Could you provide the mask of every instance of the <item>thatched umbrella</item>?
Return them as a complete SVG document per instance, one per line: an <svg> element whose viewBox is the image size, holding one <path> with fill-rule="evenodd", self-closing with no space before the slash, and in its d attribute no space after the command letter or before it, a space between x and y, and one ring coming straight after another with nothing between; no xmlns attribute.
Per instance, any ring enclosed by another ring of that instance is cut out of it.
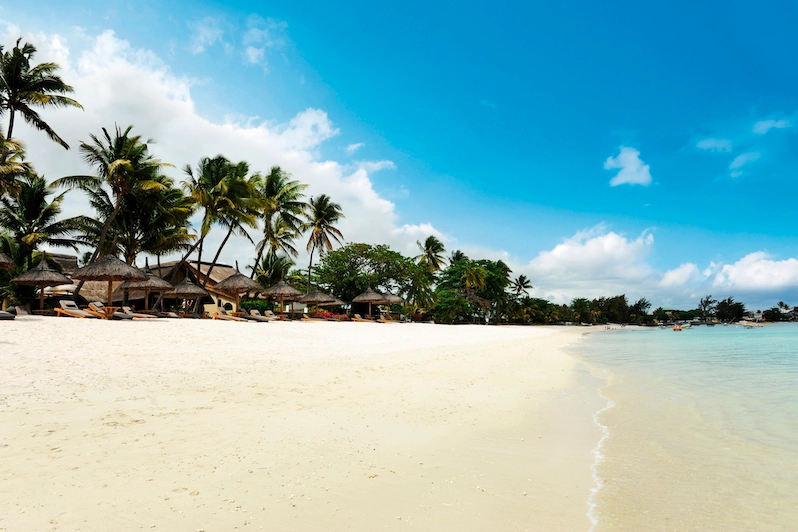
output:
<svg viewBox="0 0 798 532"><path fill-rule="evenodd" d="M398 304L402 304L404 303L404 299L397 295L395 295L391 293L386 293L385 296L386 304L391 305Z"/></svg>
<svg viewBox="0 0 798 532"><path fill-rule="evenodd" d="M256 290L262 290L262 286L253 280L241 274L238 270L238 264L236 260L236 273L226 278L215 286L216 289L231 294L235 294L236 298L236 309L239 309L240 305L240 293Z"/></svg>
<svg viewBox="0 0 798 532"><path fill-rule="evenodd" d="M294 288L282 280L261 293L264 295L270 297L275 297L279 299L281 311L283 307L283 302L286 300L293 302L303 295L301 291Z"/></svg>
<svg viewBox="0 0 798 532"><path fill-rule="evenodd" d="M112 306L112 285L113 281L129 281L133 280L144 281L148 278L146 275L135 267L131 266L112 255L106 255L106 256L75 271L72 276L74 279L85 280L96 280L108 282L108 307ZM107 318L112 319L114 315L108 314Z"/></svg>
<svg viewBox="0 0 798 532"><path fill-rule="evenodd" d="M13 260L4 253L0 252L0 269L12 269L16 266Z"/></svg>
<svg viewBox="0 0 798 532"><path fill-rule="evenodd" d="M337 300L336 298L317 289L297 299L297 302L313 305L318 305L329 304Z"/></svg>
<svg viewBox="0 0 798 532"><path fill-rule="evenodd" d="M51 268L46 261L46 257L43 253L40 263L35 267L11 280L15 284L39 286L40 292L40 310L43 310L44 294L44 287L71 284L72 280Z"/></svg>
<svg viewBox="0 0 798 532"><path fill-rule="evenodd" d="M355 297L352 301L354 303L368 303L369 307L369 317L372 313L372 304L388 304L385 296L375 291L368 287L365 292Z"/></svg>
<svg viewBox="0 0 798 532"><path fill-rule="evenodd" d="M161 291L165 292L171 290L173 287L169 282L154 275L146 262L145 276L146 275L147 279L143 281L126 281L119 287L123 290L131 290L136 289L145 291L145 310L148 310L149 296L151 291L157 292Z"/></svg>

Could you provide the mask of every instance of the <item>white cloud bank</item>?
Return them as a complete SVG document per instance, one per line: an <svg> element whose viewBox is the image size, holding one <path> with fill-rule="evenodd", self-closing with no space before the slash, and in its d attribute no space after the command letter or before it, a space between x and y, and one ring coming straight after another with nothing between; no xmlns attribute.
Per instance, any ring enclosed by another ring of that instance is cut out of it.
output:
<svg viewBox="0 0 798 532"><path fill-rule="evenodd" d="M619 155L615 157L608 157L604 164L604 170L619 169L619 172L614 176L610 182L610 186L616 186L624 184L648 186L652 181L649 165L645 164L640 158L640 152L634 148L621 146Z"/></svg>
<svg viewBox="0 0 798 532"><path fill-rule="evenodd" d="M247 160L253 170L267 171L272 165L278 165L309 186L307 196L325 193L342 205L346 218L338 225L348 241L384 243L402 251L414 248L416 239L441 233L427 223L398 224L394 204L375 191L370 177L374 172L394 169L392 161L362 161L352 165L321 158L319 154L321 144L340 133L325 112L319 109L306 108L285 124L239 122L230 120L220 123L211 122L197 110L191 96L192 80L179 77L152 52L136 48L107 30L92 39L74 62L62 36L25 35L26 39L38 45L37 61L56 60L62 68L62 78L75 88L74 96L86 110L62 109L46 113L46 120L73 148L67 151L53 143L43 134L21 125L14 132L26 142L29 159L35 162L37 170L51 179L69 174L85 174L90 170L82 163L78 147L91 133L100 134L102 128L134 124L133 132L155 140L150 149L158 158L175 166L166 173L182 180L181 168L187 164L195 166L200 158L222 154L234 161ZM244 266L253 258L252 244L242 238L232 239L221 256L224 261L240 260ZM65 215L81 214L89 211L84 196L74 191L66 196ZM222 238L221 231L213 231L205 249L213 249ZM259 232L253 230L250 235L257 241Z"/></svg>

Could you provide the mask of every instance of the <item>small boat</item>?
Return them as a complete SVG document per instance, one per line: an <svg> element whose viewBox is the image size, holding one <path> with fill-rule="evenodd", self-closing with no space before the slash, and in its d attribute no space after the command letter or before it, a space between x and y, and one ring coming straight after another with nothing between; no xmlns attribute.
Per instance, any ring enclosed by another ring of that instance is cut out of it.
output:
<svg viewBox="0 0 798 532"><path fill-rule="evenodd" d="M678 325L677 325L673 327L673 331L682 331L682 326Z"/></svg>

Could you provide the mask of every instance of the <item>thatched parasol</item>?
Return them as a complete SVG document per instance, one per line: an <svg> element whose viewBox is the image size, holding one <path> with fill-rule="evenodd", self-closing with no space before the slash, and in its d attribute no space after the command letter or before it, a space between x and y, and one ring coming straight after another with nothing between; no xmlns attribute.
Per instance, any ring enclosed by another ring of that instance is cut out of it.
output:
<svg viewBox="0 0 798 532"><path fill-rule="evenodd" d="M215 285L215 289L231 294L236 294L236 309L240 308L240 293L256 290L262 290L263 288L260 284L238 272L238 264L236 261L236 268L237 272Z"/></svg>
<svg viewBox="0 0 798 532"><path fill-rule="evenodd" d="M168 297L174 297L184 299L197 299L210 294L206 290L190 281L190 280L187 276L183 281L175 285L173 289L163 294Z"/></svg>
<svg viewBox="0 0 798 532"><path fill-rule="evenodd" d="M16 266L13 260L4 253L0 252L0 269L12 269Z"/></svg>
<svg viewBox="0 0 798 532"><path fill-rule="evenodd" d="M368 287L365 292L355 297L352 301L354 303L368 303L369 307L369 317L372 313L372 304L388 304L385 296L375 291Z"/></svg>
<svg viewBox="0 0 798 532"><path fill-rule="evenodd" d="M75 271L71 277L81 280L96 280L108 282L108 307L112 306L112 285L113 281L123 281L138 280L143 281L147 279L146 275L135 267L129 265L117 258L111 255L106 256ZM108 319L112 319L113 315L109 312Z"/></svg>
<svg viewBox="0 0 798 532"><path fill-rule="evenodd" d="M44 294L44 287L71 284L72 280L51 268L47 263L45 254L43 254L40 262L35 268L31 269L15 278L10 281L16 284L38 286L40 291L40 310L43 310Z"/></svg>
<svg viewBox="0 0 798 532"><path fill-rule="evenodd" d="M123 290L131 290L136 289L145 291L145 310L148 310L149 297L150 291L168 291L173 289L172 285L169 282L154 275L150 269L147 262L146 264L145 274L148 278L143 281L126 281L119 287Z"/></svg>
<svg viewBox="0 0 798 532"><path fill-rule="evenodd" d="M283 302L286 300L293 302L303 295L302 292L294 288L282 280L279 282L262 292L262 295L279 298L281 313L283 308Z"/></svg>
<svg viewBox="0 0 798 532"><path fill-rule="evenodd" d="M398 304L402 304L404 303L404 299L397 295L395 295L391 293L386 293L385 296L386 304L391 305Z"/></svg>
<svg viewBox="0 0 798 532"><path fill-rule="evenodd" d="M315 290L299 298L296 302L313 305L320 305L329 304L337 300L334 296L324 293L319 290Z"/></svg>

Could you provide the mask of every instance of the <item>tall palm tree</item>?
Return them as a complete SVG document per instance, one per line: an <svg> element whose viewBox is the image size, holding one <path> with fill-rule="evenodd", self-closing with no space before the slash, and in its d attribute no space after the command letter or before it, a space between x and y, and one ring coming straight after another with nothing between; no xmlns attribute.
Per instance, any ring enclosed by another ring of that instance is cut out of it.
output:
<svg viewBox="0 0 798 532"><path fill-rule="evenodd" d="M32 107L82 107L77 101L64 95L73 92L72 87L64 83L56 73L59 69L58 65L50 62L33 65L32 59L37 50L31 43L25 43L20 47L21 37L12 50L4 51L0 45L0 116L8 111L9 117L6 138L12 139L16 112L20 113L25 121L37 129L43 131L54 141L68 149L68 145L39 115Z"/></svg>
<svg viewBox="0 0 798 532"><path fill-rule="evenodd" d="M259 192L266 202L262 215L264 226L264 238L257 244L257 255L255 263L259 263L262 255L267 248L273 253L282 251L292 256L298 255L291 241L298 236L303 217L309 205L301 199L305 197L302 191L308 186L290 178L290 174L285 172L278 166L273 166L269 174L259 180ZM254 269L252 275L255 275Z"/></svg>
<svg viewBox="0 0 798 532"><path fill-rule="evenodd" d="M42 244L59 247L69 247L76 249L77 241L67 236L75 230L75 218L58 220L61 210L61 204L66 193L62 193L51 200L49 198L55 194L55 187L49 184L43 177L33 174L29 174L18 181L18 192L0 198L0 227L10 233L19 247L21 256L27 261L28 268L32 266L34 251Z"/></svg>
<svg viewBox="0 0 798 532"><path fill-rule="evenodd" d="M463 271L462 280L464 282L466 291L473 289L477 290L481 290L484 288L487 277L487 272L484 268L473 262L469 261Z"/></svg>
<svg viewBox="0 0 798 532"><path fill-rule="evenodd" d="M143 141L140 136L131 134L132 126L128 126L123 132L117 124L114 136L104 127L102 138L90 134L92 143L82 142L80 147L85 162L95 169L96 175L91 176L81 175L64 177L55 182L59 185L65 185L81 188L94 199L106 194L105 187L110 191L109 199L113 199L113 210L105 215L92 261L96 260L104 249L108 232L125 203L135 202L134 195L149 191L166 189L167 185L163 182L161 170L168 165L153 157L149 152L148 145L149 141Z"/></svg>
<svg viewBox="0 0 798 532"><path fill-rule="evenodd" d="M419 264L429 269L430 273L434 273L441 270L446 260L442 256L445 250L443 243L436 236L432 235L425 240L423 244L417 240L417 245L422 253L416 257Z"/></svg>
<svg viewBox="0 0 798 532"><path fill-rule="evenodd" d="M449 259L449 264L453 264L462 260L468 260L468 257L460 250L455 250L451 255Z"/></svg>
<svg viewBox="0 0 798 532"><path fill-rule="evenodd" d="M257 192L257 176L248 176L249 166L247 162L232 163L224 157L220 155L214 158L202 158L195 173L188 164L184 169L187 179L184 185L189 195L204 212L198 240L195 247L199 246L198 257L198 265L201 260L202 246L212 226L217 224L227 228L227 233L219 247L206 275L203 285L205 285L225 245L232 234L237 233L248 237L245 227L257 227L257 215L260 211L264 202Z"/></svg>
<svg viewBox="0 0 798 532"><path fill-rule="evenodd" d="M511 282L511 284L515 292L516 297L520 296L521 292L528 295L528 290L533 288L530 281L525 275L521 274L516 279Z"/></svg>
<svg viewBox="0 0 798 532"><path fill-rule="evenodd" d="M333 246L330 237L340 244L343 237L342 233L333 224L344 218L340 205L331 201L325 193L316 198L311 198L306 222L301 227L301 231L309 231L309 236L306 248L310 253L308 270L307 291L310 291L313 258L314 253L318 248L320 255L327 251L331 250Z"/></svg>

